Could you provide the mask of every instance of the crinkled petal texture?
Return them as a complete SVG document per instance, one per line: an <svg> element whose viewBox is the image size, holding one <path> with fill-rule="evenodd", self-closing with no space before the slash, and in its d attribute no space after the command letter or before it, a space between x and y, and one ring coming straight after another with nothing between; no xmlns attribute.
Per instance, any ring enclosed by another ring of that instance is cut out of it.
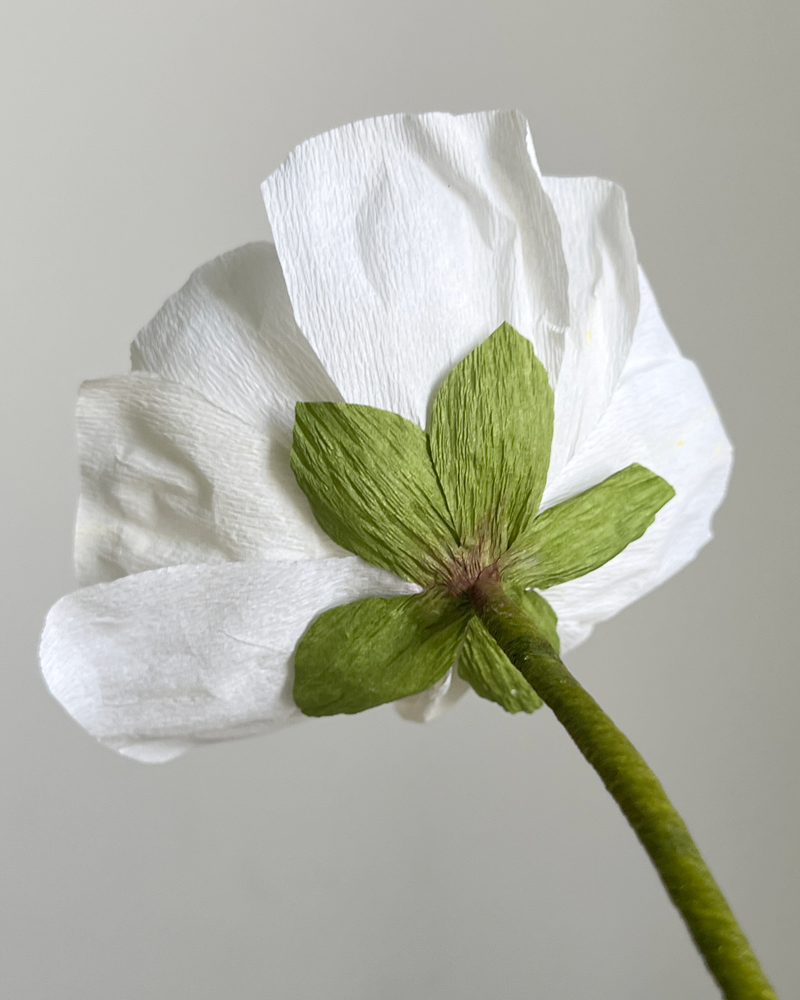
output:
<svg viewBox="0 0 800 1000"><path fill-rule="evenodd" d="M323 611L364 597L412 595L418 588L355 557L287 562L250 562L172 567L134 574L119 580L84 588L60 600L49 612L41 644L41 665L51 692L80 724L105 745L143 762L163 762L198 744L258 734L301 717L291 697L293 652L308 623Z"/></svg>
<svg viewBox="0 0 800 1000"><path fill-rule="evenodd" d="M659 511L652 526L611 561L584 576L548 589L545 597L557 613L562 652L568 652L589 636L595 624L608 618L673 575L694 558L711 536L711 518L724 497L732 463L732 450L709 393L696 366L681 355L667 329L645 276L641 274L641 305L632 348L609 405L596 426L563 470L550 478L543 499L543 509L578 494L636 461L665 479L674 488L676 496Z"/></svg>
<svg viewBox="0 0 800 1000"><path fill-rule="evenodd" d="M83 585L169 565L255 558L298 559L344 554L318 526L289 467L295 402L342 399L295 323L274 246L251 243L201 266L137 337L131 349L135 371L130 375L85 384L76 411L82 483L75 543L76 569Z"/></svg>
<svg viewBox="0 0 800 1000"><path fill-rule="evenodd" d="M562 466L606 408L630 348L638 309L637 260L623 193L616 185L594 178L560 180L540 177L526 121L517 111L470 114L393 115L352 124L303 143L263 185L264 198L297 321L347 401L392 410L425 427L434 391L451 368L505 321L530 339L557 392L554 461ZM567 385L558 392L561 368ZM570 390L580 380L581 392Z"/></svg>
<svg viewBox="0 0 800 1000"><path fill-rule="evenodd" d="M556 386L554 438L550 466L551 476L561 470L595 426L609 404L631 348L639 307L639 287L635 246L629 225L625 195L616 184L596 178L545 178L541 181L553 204L560 224L563 249L569 272L570 323Z"/></svg>
<svg viewBox="0 0 800 1000"><path fill-rule="evenodd" d="M199 392L212 403L257 428L282 437L290 448L296 401L336 401L342 398L296 323L275 247L267 243L252 243L231 251L198 268L179 292L172 296L135 340L131 348L132 368L153 373Z"/></svg>
<svg viewBox="0 0 800 1000"><path fill-rule="evenodd" d="M410 593L408 584L347 554L328 538L315 519L289 465L296 401L338 400L342 398L296 325L273 245L252 243L200 267L139 335L132 348L133 374L84 384L78 401L77 423L82 485L76 529L75 555L78 578L87 588L62 600L49 614L42 646L42 666L51 690L73 716L104 743L142 760L167 760L191 744L256 732L296 716L289 677L294 646L310 621L327 607L382 591L388 596Z"/></svg>
<svg viewBox="0 0 800 1000"><path fill-rule="evenodd" d="M347 126L302 144L262 187L276 243L244 246L200 267L142 331L132 347L133 374L86 384L77 409L82 488L76 536L76 562L83 589L52 608L42 642L42 662L47 682L72 715L104 743L141 760L167 760L192 744L254 733L298 717L290 696L293 648L312 619L326 609L355 599L406 595L418 589L340 549L320 528L288 465L296 402L353 402L389 410L425 427L435 392L451 368L504 321L531 340L555 394L553 445L543 503L550 507L637 461L667 479L677 493L646 533L603 567L546 591L566 652L589 634L591 628L678 570L710 536L710 518L724 495L731 450L699 373L677 351L638 268L623 193L613 185L593 178L558 180L540 176L525 119L511 111L465 115L395 115ZM397 703L404 717L427 721L456 700L468 687L454 668L427 689Z"/></svg>
<svg viewBox="0 0 800 1000"><path fill-rule="evenodd" d="M297 321L347 401L394 411L424 427L433 390L454 365L504 321L532 340L541 363L555 376L564 350L564 331L569 321L567 273L556 215L528 152L526 123L518 113L496 112L458 116L444 114L396 115L355 123L303 143L263 185L264 197Z"/></svg>
<svg viewBox="0 0 800 1000"><path fill-rule="evenodd" d="M289 450L282 435L267 433L208 402L199 393L149 373L138 373L86 383L81 390L76 415L82 484L76 529L75 562L80 583L88 584L169 565L249 559L302 559L343 554L319 527L289 466Z"/></svg>
<svg viewBox="0 0 800 1000"><path fill-rule="evenodd" d="M579 493L637 461L665 478L678 493L643 536L599 570L547 590L547 598L557 612L562 651L567 652L589 635L594 624L611 616L682 568L710 537L710 521L726 490L732 451L699 371L681 356L662 319L649 286L639 270L623 192L613 183L595 178L542 178L525 121L515 112L463 115L397 115L357 123L303 143L262 188L297 321L347 400L393 410L425 426L433 397L445 374L503 320L530 338L556 392L553 441L544 508ZM431 718L464 691L449 674L430 690L398 704L405 717ZM564 270L567 274L568 320L564 308Z"/></svg>

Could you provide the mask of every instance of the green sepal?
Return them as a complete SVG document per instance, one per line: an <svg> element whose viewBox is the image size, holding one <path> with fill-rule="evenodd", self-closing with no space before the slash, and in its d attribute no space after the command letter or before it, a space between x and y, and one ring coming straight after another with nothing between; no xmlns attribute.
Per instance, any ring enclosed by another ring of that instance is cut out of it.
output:
<svg viewBox="0 0 800 1000"><path fill-rule="evenodd" d="M671 485L654 473L638 464L633 464L580 494L542 512L503 560L503 577L515 585L545 589L587 574L614 558L632 542L642 536L654 519L656 514L676 493Z"/></svg>
<svg viewBox="0 0 800 1000"><path fill-rule="evenodd" d="M426 435L418 426L396 414L366 406L340 403L297 403L290 465L319 523L328 536L344 548L403 578L424 585L440 579L450 551L457 546L453 526L429 455Z"/></svg>
<svg viewBox="0 0 800 1000"><path fill-rule="evenodd" d="M466 603L439 590L430 590L416 595L387 598L369 598L336 607L323 613L312 622L298 644L295 655L294 701L305 715L322 716L343 713L355 713L423 691L438 681L454 663L470 617L470 609Z"/></svg>
<svg viewBox="0 0 800 1000"><path fill-rule="evenodd" d="M549 462L553 429L553 393L544 368L535 355L532 344L505 322L450 372L435 397L429 429L431 455L459 538L465 549L478 548L484 565L489 565L505 551L536 515L544 488Z"/></svg>
<svg viewBox="0 0 800 1000"><path fill-rule="evenodd" d="M498 703L509 713L524 712L531 713L542 706L542 701L524 677L502 651L479 618L472 617L458 661L458 671L461 677L468 682L479 696ZM546 600L534 591L518 591L509 587L509 591L533 624L555 649L559 651L559 640L556 628L556 614Z"/></svg>

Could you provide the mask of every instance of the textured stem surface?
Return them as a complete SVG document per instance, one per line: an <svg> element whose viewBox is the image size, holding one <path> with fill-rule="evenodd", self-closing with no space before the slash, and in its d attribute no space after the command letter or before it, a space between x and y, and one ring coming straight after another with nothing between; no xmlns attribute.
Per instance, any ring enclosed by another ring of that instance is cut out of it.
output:
<svg viewBox="0 0 800 1000"><path fill-rule="evenodd" d="M562 723L588 762L593 766L627 818L653 862L669 894L681 914L699 950L727 1000L778 1000L747 940L699 852L683 820L671 804L661 784L637 750L570 673L549 644L519 607L506 595L496 574L484 573L472 588L471 595L476 611L500 647Z"/></svg>

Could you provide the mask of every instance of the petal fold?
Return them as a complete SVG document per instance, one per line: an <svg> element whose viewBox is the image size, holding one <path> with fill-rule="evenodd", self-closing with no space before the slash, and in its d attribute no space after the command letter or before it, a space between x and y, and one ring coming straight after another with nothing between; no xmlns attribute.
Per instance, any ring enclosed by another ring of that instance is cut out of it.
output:
<svg viewBox="0 0 800 1000"><path fill-rule="evenodd" d="M138 335L131 347L133 369L154 373L199 392L209 401L257 428L281 435L290 442L296 400L341 400L341 396L297 326L274 245L264 242L241 246L200 266Z"/></svg>
<svg viewBox="0 0 800 1000"><path fill-rule="evenodd" d="M82 486L76 527L75 556L78 580L85 585L168 565L228 560L317 558L344 554L320 529L289 467L289 448L282 434L260 431L209 402L193 390L143 372L85 383L81 390L76 415Z"/></svg>
<svg viewBox="0 0 800 1000"><path fill-rule="evenodd" d="M391 410L425 427L432 390L458 361L506 320L531 341L554 382L560 364L568 316L567 275L555 213L528 153L526 121L516 112L489 112L457 116L445 114L393 115L352 124L304 142L263 185L262 190L297 321L346 400Z"/></svg>
<svg viewBox="0 0 800 1000"><path fill-rule="evenodd" d="M399 715L408 721L423 723L432 721L455 705L470 689L470 685L460 677L454 665L436 684L417 694L395 701L395 708Z"/></svg>
<svg viewBox="0 0 800 1000"><path fill-rule="evenodd" d="M732 464L732 449L707 388L696 366L681 355L663 320L647 280L640 271L641 308L631 351L607 412L567 466L549 480L543 500L543 509L576 495L635 461L653 471L673 486L676 495L658 514L646 533L608 563L582 577L550 588L546 597L557 613L563 652L567 652L588 637L595 624L610 617L669 578L689 562L711 538L711 520L725 494Z"/></svg>
<svg viewBox="0 0 800 1000"><path fill-rule="evenodd" d="M259 734L297 720L300 716L291 696L294 647L312 619L327 608L371 595L394 596L412 593L415 588L353 556L300 562L260 562L172 567L133 575L117 581L84 588L60 600L48 614L40 650L42 672L53 695L79 724L106 746L143 762L165 761L196 745Z"/></svg>
<svg viewBox="0 0 800 1000"><path fill-rule="evenodd" d="M543 186L553 204L561 229L562 245L569 273L570 326L566 338L564 356L556 388L552 467L555 474L567 464L581 443L597 424L609 404L631 347L639 308L639 290L637 258L624 192L615 183L597 178L565 178L543 177Z"/></svg>

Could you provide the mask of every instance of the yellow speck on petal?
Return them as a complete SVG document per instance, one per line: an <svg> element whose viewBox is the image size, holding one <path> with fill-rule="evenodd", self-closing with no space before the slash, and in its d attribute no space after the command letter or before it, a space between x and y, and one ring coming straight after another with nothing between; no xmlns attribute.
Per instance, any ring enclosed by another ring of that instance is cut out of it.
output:
<svg viewBox="0 0 800 1000"><path fill-rule="evenodd" d="M722 449L721 444L718 443L715 447L714 452L715 456L720 454Z"/></svg>
<svg viewBox="0 0 800 1000"><path fill-rule="evenodd" d="M591 330L587 330L586 337L587 342L591 342L593 335L593 334Z"/></svg>
<svg viewBox="0 0 800 1000"><path fill-rule="evenodd" d="M684 446L685 442L685 440L678 440L677 445L677 447L681 447Z"/></svg>

